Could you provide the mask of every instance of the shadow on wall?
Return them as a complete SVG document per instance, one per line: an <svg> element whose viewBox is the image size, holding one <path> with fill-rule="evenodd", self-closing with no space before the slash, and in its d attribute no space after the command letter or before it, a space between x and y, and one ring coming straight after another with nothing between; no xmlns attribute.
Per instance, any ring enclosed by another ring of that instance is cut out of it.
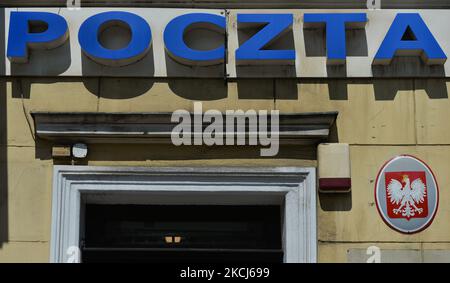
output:
<svg viewBox="0 0 450 283"><path fill-rule="evenodd" d="M316 28L314 29L304 29L304 39L305 53L307 57L327 57L326 46L326 32L324 28ZM347 29L345 34L346 36L346 57L364 57L368 56L368 51L366 31L365 29ZM342 65L327 65L327 74L329 78L341 77L340 78L346 77L347 72L345 63Z"/></svg>
<svg viewBox="0 0 450 283"><path fill-rule="evenodd" d="M73 77L45 78L29 78L13 79L13 98L21 98L21 94L26 99L30 98L31 85L34 83L47 84L62 82L82 82L89 92L100 97L110 99L128 99L138 97L150 91L154 84L158 82L163 83L167 83L171 91L176 95L182 98L194 101L213 101L227 98L229 85L227 81L222 79L204 78L186 78L166 79L144 78L117 78L113 77L99 78L77 78ZM244 100L248 99L261 100L296 100L298 97L298 81L295 79L240 79L235 81L237 85L238 99Z"/></svg>
<svg viewBox="0 0 450 283"><path fill-rule="evenodd" d="M8 185L7 140L7 103L6 80L0 78L0 150L0 248L2 247L3 243L8 242ZM3 7L0 10L0 54L5 54L5 37L3 24L5 15ZM0 74L2 77L5 73L5 56L0 56Z"/></svg>
<svg viewBox="0 0 450 283"><path fill-rule="evenodd" d="M418 57L395 57L389 66L372 66L372 69L375 80L374 81L374 89L377 100L393 100L398 90L406 90L425 89L430 99L435 99L448 98L444 66L438 65L427 65ZM407 84L397 83L403 81L400 79L390 79L390 83L384 83L388 80L378 79L376 78L388 78L400 74L400 77L410 78L414 78L414 84Z"/></svg>
<svg viewBox="0 0 450 283"><path fill-rule="evenodd" d="M424 63L422 59L418 56L407 57L399 56L393 58L391 63L388 65L372 65L372 72L374 77L391 77L395 76L406 77L445 77L445 71L443 65L428 65Z"/></svg>
<svg viewBox="0 0 450 283"><path fill-rule="evenodd" d="M0 136L0 248L2 244L8 241L8 174L7 141L7 120L6 85L6 81L0 78L0 125L1 129Z"/></svg>
<svg viewBox="0 0 450 283"><path fill-rule="evenodd" d="M33 52L30 52L29 59L28 63L25 64L11 63L11 74L15 76L55 76L59 75L63 73L70 67L71 63L70 38L66 43L59 47L51 50L33 50Z"/></svg>
<svg viewBox="0 0 450 283"><path fill-rule="evenodd" d="M447 84L448 80L442 79L437 79L433 78L431 79L427 79L423 80L417 79L414 82L414 88L417 90L425 90L429 98L434 99L448 99L448 93Z"/></svg>
<svg viewBox="0 0 450 283"><path fill-rule="evenodd" d="M228 94L228 86L226 80L222 79L180 79L168 80L168 85L172 92L181 97L187 99L199 101L207 101L218 100L227 98Z"/></svg>
<svg viewBox="0 0 450 283"><path fill-rule="evenodd" d="M150 161L154 162L187 161L191 166L193 161L202 161L198 166L211 166L206 162L209 160L224 160L241 159L239 166L255 166L255 160L270 160L274 158L283 159L300 160L310 162L310 166L314 166L316 158L317 146L280 146L279 153L276 157L260 157L260 150L263 147L255 146L182 146L178 147L170 145L126 144L89 144L89 155L87 159L75 159L73 160L65 158L52 160L54 165L90 165L90 162L117 162L117 166L122 162L124 166L129 166L134 165L129 162L140 162ZM43 160L51 160L51 144L46 141L38 142L42 146L37 146L38 140L36 144L37 149L36 154L36 158ZM178 166L184 166L181 162ZM113 156L110 152L114 152ZM166 166L174 166L172 164Z"/></svg>
<svg viewBox="0 0 450 283"><path fill-rule="evenodd" d="M118 162L123 161L153 161L158 160L162 161L191 160L226 159L249 159L250 161L254 159L272 159L275 157L260 157L260 149L268 147L266 146L180 146L178 147L170 144L166 145L151 145L151 147L147 144L90 144L90 150L89 161L114 161ZM279 154L275 158L286 159L311 160L316 160L316 146L287 146L280 146ZM114 155L110 154L114 151Z"/></svg>
<svg viewBox="0 0 450 283"><path fill-rule="evenodd" d="M429 83L426 90L430 98L447 98L447 91L445 81L445 74L444 67L439 65L426 65L419 56L413 56L411 57L395 57L389 65L373 65L372 68L375 97L376 100L394 100L396 93L400 90L413 90L415 86L402 83L398 84L395 79L389 83L388 78L397 78L400 82L402 78L442 78L442 80L435 79L432 87ZM352 83L352 79L346 79L347 74L346 65L327 65L327 72L328 78L335 78L328 81L329 94L331 100L348 100L348 84ZM304 29L304 43L306 56L311 57L326 57L326 34L324 29ZM368 50L366 33L365 29L346 30L346 35L347 57L357 56L368 57Z"/></svg>
<svg viewBox="0 0 450 283"><path fill-rule="evenodd" d="M374 79L373 83L375 96L375 100L394 100L396 95L398 91L413 91L419 89L424 89L430 99L437 99L448 98L446 82L448 81L444 78L440 79L439 78L423 79L418 78L416 79Z"/></svg>
<svg viewBox="0 0 450 283"><path fill-rule="evenodd" d="M71 58L70 37L69 39L60 47L49 50L35 50L29 53L29 61L25 64L11 63L11 74L17 76L56 76L65 72L71 66ZM47 28L39 22L34 22L29 25L30 32L41 32Z"/></svg>
<svg viewBox="0 0 450 283"><path fill-rule="evenodd" d="M248 99L277 100L297 100L298 96L298 79L268 79L240 79L236 80L238 94L238 98L243 100Z"/></svg>
<svg viewBox="0 0 450 283"><path fill-rule="evenodd" d="M348 86L352 84L373 84L375 100L383 101L394 100L398 91L411 91L420 89L424 89L430 99L443 99L448 98L447 81L449 80L445 78L436 78L433 77L429 78L384 78L362 79L328 79L327 82L330 100L348 100Z"/></svg>
<svg viewBox="0 0 450 283"><path fill-rule="evenodd" d="M295 60L289 63L291 64L282 64L284 65L277 64L263 65L265 64L257 65L248 65L244 64L236 66L236 73L239 78L275 78L273 77L281 78L296 78ZM283 34L274 41L263 48L263 50L295 50L294 37L292 31L290 30ZM262 29L260 28L247 28L238 30L238 36L239 46L241 46L249 39Z"/></svg>
<svg viewBox="0 0 450 283"><path fill-rule="evenodd" d="M351 211L352 207L352 192L344 193L320 193L319 191L318 197L319 195L319 200L320 206L323 211Z"/></svg>
<svg viewBox="0 0 450 283"><path fill-rule="evenodd" d="M53 142L37 138L35 140L35 158L41 160L51 160L53 159L52 152Z"/></svg>
<svg viewBox="0 0 450 283"><path fill-rule="evenodd" d="M87 89L94 95L97 95L98 83L98 79L87 79L71 77L60 77L56 78L36 77L36 78L30 77L24 77L20 78L11 78L12 88L12 98L19 98L30 99L31 93L31 88L32 84L36 83L43 84L51 84L61 82L82 82Z"/></svg>
<svg viewBox="0 0 450 283"><path fill-rule="evenodd" d="M143 76L152 77L154 74L154 67L153 48L151 47L147 54L143 58L137 62L133 64L128 65L119 67L115 67L102 65L92 60L83 53L81 56L82 60L82 76L99 76L100 73L103 76L118 76L122 75L127 76L134 76L138 77Z"/></svg>
<svg viewBox="0 0 450 283"><path fill-rule="evenodd" d="M227 98L227 84L225 79L225 64L221 64L206 66L194 66L182 64L174 59L166 50L165 55L165 59L167 71L167 76L180 79L167 80L170 89L179 96L186 99L201 101L206 101L217 100ZM225 44L223 35L219 33L205 29L192 29L185 34L184 39L189 48L200 50L213 50Z"/></svg>
<svg viewBox="0 0 450 283"><path fill-rule="evenodd" d="M271 78L263 79L255 79L248 78L244 79L238 79L229 82L236 82L238 95L238 99L243 100L273 100L277 99L284 100L296 100L298 96L298 84L296 79L275 79ZM194 78L192 79L171 79L167 80L170 89L177 95L183 98L198 101L210 101L224 99L228 97L228 81L221 79L205 79Z"/></svg>
<svg viewBox="0 0 450 283"><path fill-rule="evenodd" d="M132 98L137 97L149 91L152 87L155 82L155 79L137 78L100 78L90 81L85 80L83 82L85 86L91 93L107 99L128 99Z"/></svg>
<svg viewBox="0 0 450 283"><path fill-rule="evenodd" d="M326 57L326 33L324 28L319 28L315 29L304 29L304 43L306 56L311 57ZM357 56L364 57L368 56L368 50L366 33L365 29L348 29L345 34L346 36L346 43L347 55L348 57Z"/></svg>
<svg viewBox="0 0 450 283"><path fill-rule="evenodd" d="M382 101L394 100L399 91L423 89L431 99L448 99L447 78L422 78L410 79L387 78L345 79L332 78L324 79L246 79L233 80L237 86L237 95L239 100L299 100L298 85L302 83L328 84L329 100L348 100L348 86L354 84L373 84L375 99ZM70 77L48 78L40 77L36 78L30 77L12 79L12 97L29 99L32 83L49 84L60 82L82 82L87 89L94 95L109 99L128 99L140 96L151 90L154 84L158 82L167 83L172 92L182 98L197 101L213 101L227 98L229 84L226 80L209 78L188 78L166 79L142 78L82 78Z"/></svg>
<svg viewBox="0 0 450 283"><path fill-rule="evenodd" d="M215 65L205 66L195 66L182 64L171 57L166 50L165 53L165 58L167 73L167 77L184 77L207 78L225 78L225 64L223 63ZM223 35L214 31L209 30L207 29L195 28L187 31L184 35L184 40L189 48L196 50L213 50L225 44L225 40Z"/></svg>
<svg viewBox="0 0 450 283"><path fill-rule="evenodd" d="M348 86L352 84L373 84L375 100L394 100L399 91L417 90L424 89L430 99L448 99L447 79L443 78L410 79L384 78L377 78L373 79L246 79L236 80L238 95L239 100L298 100L298 84L303 82L323 84L327 83L330 100L348 100ZM127 78L93 78L89 79L65 77L55 78L33 78L12 79L12 98L30 98L31 85L34 83L49 84L60 82L82 82L89 92L104 98L113 99L128 99L140 96L151 90L155 82L167 82L172 92L182 98L197 101L212 101L228 98L228 82L221 79L189 79L185 78L173 79Z"/></svg>

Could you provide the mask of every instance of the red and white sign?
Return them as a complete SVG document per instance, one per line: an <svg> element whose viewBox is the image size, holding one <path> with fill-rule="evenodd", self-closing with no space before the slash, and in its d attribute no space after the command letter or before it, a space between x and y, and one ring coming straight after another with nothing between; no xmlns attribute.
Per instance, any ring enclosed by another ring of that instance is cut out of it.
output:
<svg viewBox="0 0 450 283"><path fill-rule="evenodd" d="M411 171L407 172L389 172L385 173L386 187L388 198L386 198L388 215L391 218L404 218L408 220L411 218L422 218L428 216L428 201L426 191L426 177L424 171L415 172Z"/></svg>
<svg viewBox="0 0 450 283"><path fill-rule="evenodd" d="M433 173L429 167L422 161L412 156L406 155L401 155L390 160L383 166L378 175L375 187L375 196L378 210L384 221L387 224L392 228L403 233L415 233L421 231L430 225L437 211L439 195L437 182Z"/></svg>

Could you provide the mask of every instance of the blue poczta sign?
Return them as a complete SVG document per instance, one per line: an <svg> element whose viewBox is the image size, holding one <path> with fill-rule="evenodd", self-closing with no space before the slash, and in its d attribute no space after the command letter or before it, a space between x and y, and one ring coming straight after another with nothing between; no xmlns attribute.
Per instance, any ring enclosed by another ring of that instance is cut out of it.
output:
<svg viewBox="0 0 450 283"><path fill-rule="evenodd" d="M78 43L83 53L92 60L102 65L115 66L123 66L135 63L144 57L149 51L152 45L152 30L148 21L139 15L131 12L118 11L99 12L85 19L77 32ZM37 49L52 49L62 45L71 37L68 23L64 16L55 13L40 11L10 11L7 56L11 62L22 64L28 62L30 50ZM389 65L395 56L404 54L418 56L428 65L442 65L446 62L447 56L419 13L397 13L392 23L386 31L384 39L378 47L372 62L373 65ZM267 47L284 33L292 28L294 20L293 14L287 13L268 14L256 13L237 13L237 29L253 26L262 27L255 34L239 45L235 52L236 65L266 63L292 64L297 59L296 50L274 50ZM189 29L200 27L213 30L227 37L227 16L208 13L185 13L175 17L166 24L162 35L166 52L175 60L182 64L206 66L224 63L226 56L226 48L225 44L209 50L191 48L184 40L184 36ZM327 64L339 65L345 64L347 56L346 32L351 29L364 29L368 22L367 13L304 13L302 17L304 28L324 28L326 36L326 54ZM99 33L110 26L120 24L131 30L131 39L126 47L118 49L107 49L99 41ZM48 27L44 32L30 32L29 27L31 22L42 22ZM411 33L413 38L404 39L405 32Z"/></svg>

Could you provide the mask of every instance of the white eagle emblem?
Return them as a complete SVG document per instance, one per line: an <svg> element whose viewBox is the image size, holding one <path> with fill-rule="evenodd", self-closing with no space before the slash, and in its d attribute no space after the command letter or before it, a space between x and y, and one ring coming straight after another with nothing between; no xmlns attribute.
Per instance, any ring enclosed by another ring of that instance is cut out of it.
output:
<svg viewBox="0 0 450 283"><path fill-rule="evenodd" d="M394 206L401 205L393 209L393 213L396 214L402 213L400 214L408 219L418 214L422 214L423 210L422 208L418 208L416 205L424 202L426 194L426 186L420 178L416 179L411 183L408 175L403 175L402 182L406 185L402 186L402 183L395 179L391 179L387 187L387 191L389 200Z"/></svg>

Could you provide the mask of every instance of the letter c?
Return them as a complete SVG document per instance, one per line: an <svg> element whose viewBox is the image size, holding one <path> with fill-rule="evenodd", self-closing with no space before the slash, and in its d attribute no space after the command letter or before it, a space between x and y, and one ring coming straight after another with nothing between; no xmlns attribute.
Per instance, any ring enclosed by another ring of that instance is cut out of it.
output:
<svg viewBox="0 0 450 283"><path fill-rule="evenodd" d="M191 14L182 15L173 19L165 28L164 35L165 48L169 55L177 61L183 64L194 65L214 65L222 63L225 57L225 49L224 45L212 50L195 50L188 47L184 41L183 37L188 28L191 28L195 25L209 28L214 30L223 34L225 33L226 24L225 17L217 15L204 13L189 13Z"/></svg>

